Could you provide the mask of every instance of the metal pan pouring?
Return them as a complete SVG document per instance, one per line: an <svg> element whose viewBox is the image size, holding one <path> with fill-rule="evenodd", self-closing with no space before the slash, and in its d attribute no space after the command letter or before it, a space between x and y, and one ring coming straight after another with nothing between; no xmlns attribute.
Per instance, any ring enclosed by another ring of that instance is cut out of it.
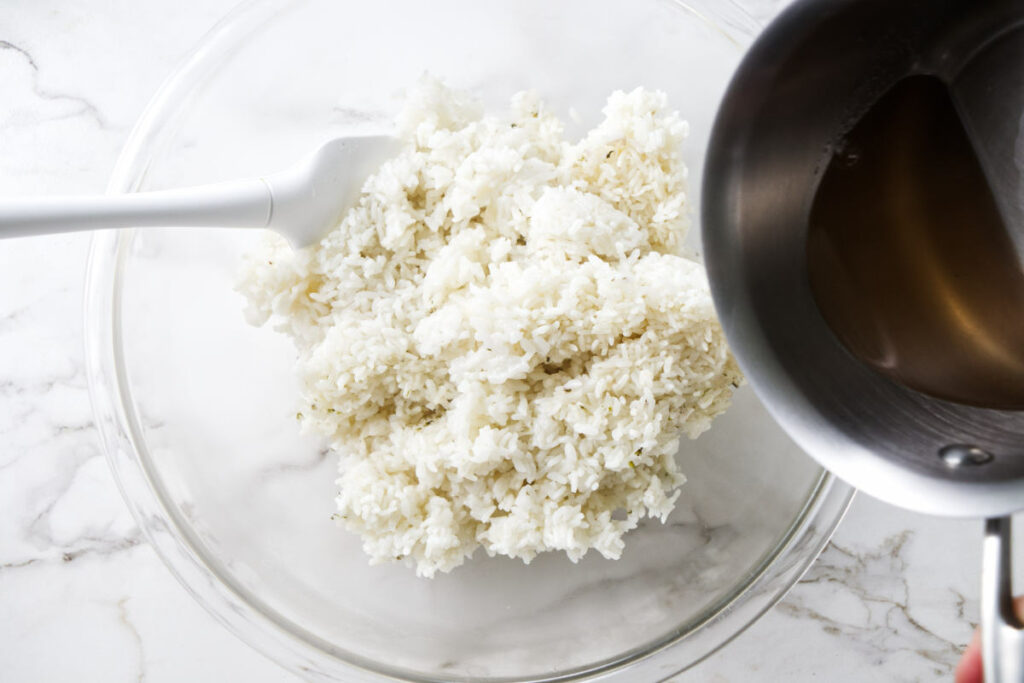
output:
<svg viewBox="0 0 1024 683"><path fill-rule="evenodd" d="M1024 681L1024 635L1010 607L1010 514L1024 509L1024 127L1024 4L1016 0L797 0L753 44L723 99L709 145L703 190L703 242L715 303L735 354L775 419L820 463L865 492L896 505L936 515L986 518L982 623L986 682Z"/></svg>

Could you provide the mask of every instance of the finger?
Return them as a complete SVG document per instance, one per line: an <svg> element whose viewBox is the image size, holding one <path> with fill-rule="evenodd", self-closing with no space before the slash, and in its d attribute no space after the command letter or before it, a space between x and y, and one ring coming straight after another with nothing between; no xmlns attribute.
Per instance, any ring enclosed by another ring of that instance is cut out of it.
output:
<svg viewBox="0 0 1024 683"><path fill-rule="evenodd" d="M980 629L976 629L973 636L956 668L954 678L955 683L983 683L984 679L982 662ZM1014 599L1014 610L1019 619L1024 620L1024 595Z"/></svg>
<svg viewBox="0 0 1024 683"><path fill-rule="evenodd" d="M983 669L981 653L981 644L980 629L976 629L970 642L964 652L955 670L954 679L955 683L983 683Z"/></svg>

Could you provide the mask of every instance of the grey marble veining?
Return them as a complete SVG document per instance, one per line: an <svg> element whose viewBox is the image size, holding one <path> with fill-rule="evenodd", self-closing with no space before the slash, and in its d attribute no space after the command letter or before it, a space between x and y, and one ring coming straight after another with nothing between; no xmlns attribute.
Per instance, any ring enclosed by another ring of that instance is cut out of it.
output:
<svg viewBox="0 0 1024 683"><path fill-rule="evenodd" d="M32 56L26 49L8 41L0 41L0 51L12 52L21 58L28 70L31 92L37 99L54 104L58 113L48 114L41 114L36 120L50 120L83 116L89 117L102 129L108 128L108 124L94 104L85 97L46 89L40 82L39 73L39 67ZM27 119L24 123L29 123L32 119Z"/></svg>
<svg viewBox="0 0 1024 683"><path fill-rule="evenodd" d="M292 681L293 677L242 644L197 606L161 565L128 514L100 451L89 407L81 349L81 296L88 236L71 236L0 241L0 642L0 679L16 681ZM753 681L950 681L951 671L976 622L981 524L973 521L939 520L908 513L862 497L858 499L831 545L786 599L723 651L673 680L730 683ZM233 0L174 2L167 0L84 0L73 5L11 0L0 8L0 195L102 190L127 131L160 81L195 40L233 4ZM774 0L750 1L761 19L774 12Z"/></svg>

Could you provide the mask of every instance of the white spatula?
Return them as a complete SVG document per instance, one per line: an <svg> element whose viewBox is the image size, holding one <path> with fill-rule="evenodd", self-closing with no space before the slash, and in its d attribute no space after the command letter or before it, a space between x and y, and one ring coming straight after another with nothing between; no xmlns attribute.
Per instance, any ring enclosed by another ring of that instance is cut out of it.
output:
<svg viewBox="0 0 1024 683"><path fill-rule="evenodd" d="M300 162L285 170L268 176L171 190L112 195L0 199L0 238L113 228L144 227L246 227L270 229L283 235L293 247L300 248L315 243L338 222L343 211L354 203L367 176L400 148L397 140L387 136L335 138Z"/></svg>

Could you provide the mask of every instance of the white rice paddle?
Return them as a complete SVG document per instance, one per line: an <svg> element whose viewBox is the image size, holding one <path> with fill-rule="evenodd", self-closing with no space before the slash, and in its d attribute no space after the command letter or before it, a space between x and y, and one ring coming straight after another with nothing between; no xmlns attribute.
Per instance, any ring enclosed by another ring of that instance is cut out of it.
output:
<svg viewBox="0 0 1024 683"><path fill-rule="evenodd" d="M113 195L0 199L0 238L116 228L156 227L225 227L270 229L284 236L295 249L314 244L338 223L344 210L355 203L365 179L384 161L398 152L399 144L395 138L381 135L332 139L303 160L283 171L267 176L178 189Z"/></svg>

